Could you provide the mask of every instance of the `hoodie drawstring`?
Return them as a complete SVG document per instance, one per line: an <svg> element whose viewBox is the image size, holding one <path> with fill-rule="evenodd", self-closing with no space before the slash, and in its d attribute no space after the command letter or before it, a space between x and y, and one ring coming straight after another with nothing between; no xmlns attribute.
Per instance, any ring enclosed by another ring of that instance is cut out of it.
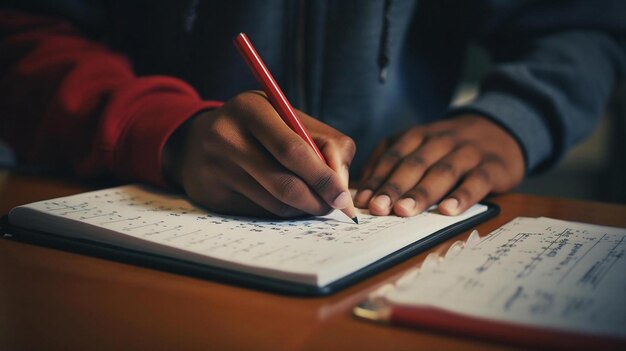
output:
<svg viewBox="0 0 626 351"><path fill-rule="evenodd" d="M184 10L182 15L183 17L183 29L188 33L192 31L194 27L197 18L197 14L198 0L191 0L188 4Z"/></svg>
<svg viewBox="0 0 626 351"><path fill-rule="evenodd" d="M390 30L391 14L392 0L384 0L383 24L381 36L378 59L379 73L379 80L381 84L384 84L387 78L388 72L388 68L390 61Z"/></svg>

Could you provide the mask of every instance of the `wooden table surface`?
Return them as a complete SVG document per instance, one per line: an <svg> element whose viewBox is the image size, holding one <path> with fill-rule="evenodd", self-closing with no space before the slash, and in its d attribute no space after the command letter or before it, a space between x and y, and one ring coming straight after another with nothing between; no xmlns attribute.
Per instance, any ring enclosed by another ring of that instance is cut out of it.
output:
<svg viewBox="0 0 626 351"><path fill-rule="evenodd" d="M190 349L231 350L387 350L434 349L469 350L512 349L509 345L498 344L421 330L384 326L356 319L351 312L353 306L365 298L369 292L386 282L392 281L409 268L420 263L428 252L423 253L378 275L328 297L318 298L301 298L285 296L237 287L6 240L0 240L0 350L79 349L126 349L175 350ZM626 227L626 206L524 195L513 193L492 198L501 208L501 215L476 227L481 234L488 233L517 216L543 216L599 224ZM82 192L91 189L78 183L0 172L0 213L4 214L14 206L34 201ZM444 252L454 239L430 250ZM454 240L465 238L470 232L465 232Z"/></svg>

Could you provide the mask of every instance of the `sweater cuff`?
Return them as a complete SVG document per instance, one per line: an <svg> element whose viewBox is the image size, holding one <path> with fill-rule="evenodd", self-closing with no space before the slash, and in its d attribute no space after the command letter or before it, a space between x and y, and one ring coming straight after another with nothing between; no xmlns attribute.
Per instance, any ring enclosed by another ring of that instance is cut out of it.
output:
<svg viewBox="0 0 626 351"><path fill-rule="evenodd" d="M162 92L155 92L143 97L143 101L134 112L134 116L126 127L114 152L114 171L119 178L138 180L164 187L168 186L162 170L162 152L167 141L177 128L187 120L201 111L220 107L222 103L215 101L203 101L199 97L172 91L164 91Z"/></svg>
<svg viewBox="0 0 626 351"><path fill-rule="evenodd" d="M483 115L499 125L512 135L521 147L526 165L526 174L536 172L546 168L552 162L554 147L548 124L532 106L517 98L502 92L485 92L472 102L468 104L452 108L447 115L452 116L463 114L476 114Z"/></svg>

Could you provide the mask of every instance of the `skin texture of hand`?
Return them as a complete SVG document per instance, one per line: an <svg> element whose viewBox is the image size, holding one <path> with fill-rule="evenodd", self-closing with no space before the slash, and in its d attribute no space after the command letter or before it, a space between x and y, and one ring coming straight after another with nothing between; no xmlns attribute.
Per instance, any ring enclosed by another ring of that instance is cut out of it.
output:
<svg viewBox="0 0 626 351"><path fill-rule="evenodd" d="M168 142L164 151L164 171L171 180L181 186L191 199L212 211L225 214L264 217L293 217L307 214L322 215L334 208L345 208L350 200L347 192L348 168L356 150L354 142L347 136L299 111L300 118L329 164L319 159L311 147L284 123L262 92L244 92L234 97L218 109L200 113L180 127Z"/></svg>
<svg viewBox="0 0 626 351"><path fill-rule="evenodd" d="M509 190L521 182L525 172L525 165L521 150L515 139L506 131L486 118L476 115L464 115L450 119L412 128L396 137L382 142L376 149L364 170L358 193L355 198L355 206L362 208L368 208L372 214L379 215L395 214L399 216L412 216L422 212L442 199L438 211L447 215L459 214L482 199L491 192L499 193Z"/></svg>

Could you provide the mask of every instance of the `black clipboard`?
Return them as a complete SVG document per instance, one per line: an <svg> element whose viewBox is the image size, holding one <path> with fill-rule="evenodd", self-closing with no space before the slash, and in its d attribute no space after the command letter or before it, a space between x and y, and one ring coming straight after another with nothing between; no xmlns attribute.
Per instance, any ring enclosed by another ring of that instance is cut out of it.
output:
<svg viewBox="0 0 626 351"><path fill-rule="evenodd" d="M6 215L0 220L0 226L4 238L8 239L91 256L158 270L256 289L283 294L299 296L322 296L331 294L365 279L436 245L484 221L497 215L500 211L498 205L486 202L482 202L487 206L487 210L475 216L442 229L378 260L347 276L321 287L261 276L243 272L221 268L165 256L145 252L89 240L21 228L10 224Z"/></svg>

